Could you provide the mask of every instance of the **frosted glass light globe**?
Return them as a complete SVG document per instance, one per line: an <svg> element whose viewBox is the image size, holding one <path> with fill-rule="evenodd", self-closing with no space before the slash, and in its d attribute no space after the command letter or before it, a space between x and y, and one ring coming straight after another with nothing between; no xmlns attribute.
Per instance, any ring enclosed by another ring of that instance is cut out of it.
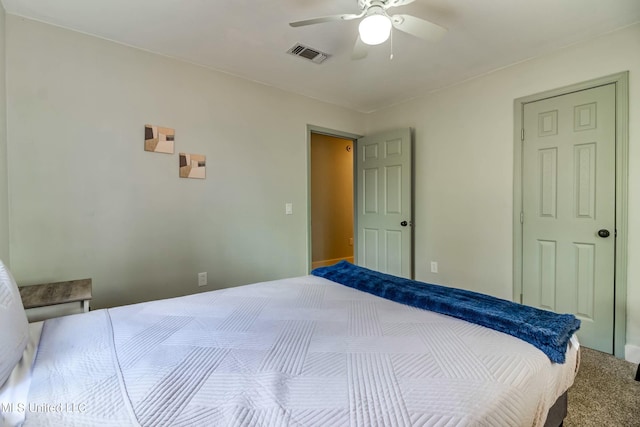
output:
<svg viewBox="0 0 640 427"><path fill-rule="evenodd" d="M359 23L359 32L362 42L369 45L377 45L386 41L389 37L392 26L391 20L386 16L379 14L374 14L366 17Z"/></svg>

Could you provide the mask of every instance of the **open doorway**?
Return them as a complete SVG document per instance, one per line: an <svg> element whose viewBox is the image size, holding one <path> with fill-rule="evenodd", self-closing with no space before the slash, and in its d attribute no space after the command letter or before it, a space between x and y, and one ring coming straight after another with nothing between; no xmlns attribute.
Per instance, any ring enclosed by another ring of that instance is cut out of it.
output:
<svg viewBox="0 0 640 427"><path fill-rule="evenodd" d="M320 133L311 132L310 139L310 186L311 240L311 265L312 269L323 266L332 265L342 260L354 262L354 191L353 166L354 140Z"/></svg>

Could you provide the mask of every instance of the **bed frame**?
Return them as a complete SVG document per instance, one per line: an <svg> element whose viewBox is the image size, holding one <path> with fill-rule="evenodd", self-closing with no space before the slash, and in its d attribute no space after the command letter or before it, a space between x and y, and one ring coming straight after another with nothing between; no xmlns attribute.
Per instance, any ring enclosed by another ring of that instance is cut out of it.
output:
<svg viewBox="0 0 640 427"><path fill-rule="evenodd" d="M567 414L567 405L568 403L567 392L566 392L558 398L554 404L549 410L547 418L544 427L561 427L565 418Z"/></svg>

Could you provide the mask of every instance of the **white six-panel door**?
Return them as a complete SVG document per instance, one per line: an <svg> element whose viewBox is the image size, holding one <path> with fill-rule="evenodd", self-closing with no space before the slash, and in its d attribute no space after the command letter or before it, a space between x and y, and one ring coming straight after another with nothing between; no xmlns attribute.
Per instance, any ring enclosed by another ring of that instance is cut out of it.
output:
<svg viewBox="0 0 640 427"><path fill-rule="evenodd" d="M558 312L574 313L583 322L578 335L583 345L609 353L613 353L614 307L615 219L615 84L603 86L530 103L524 106L523 181L523 303Z"/></svg>
<svg viewBox="0 0 640 427"><path fill-rule="evenodd" d="M357 248L356 261L358 265L375 270L408 278L412 275L412 174L412 150L410 129L394 131L365 137L358 140L356 164L357 182L356 198L357 202Z"/></svg>

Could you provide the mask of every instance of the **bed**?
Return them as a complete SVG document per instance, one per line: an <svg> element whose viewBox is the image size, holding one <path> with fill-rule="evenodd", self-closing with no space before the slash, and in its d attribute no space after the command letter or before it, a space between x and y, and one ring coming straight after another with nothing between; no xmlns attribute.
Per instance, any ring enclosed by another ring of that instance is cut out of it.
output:
<svg viewBox="0 0 640 427"><path fill-rule="evenodd" d="M14 282L7 270L0 264L0 361L0 399L3 425L46 426L520 426L560 425L568 388L572 385L578 365L579 346L574 337L567 346L563 363L553 363L545 353L523 340L464 320L402 304L313 275L267 282L63 317L27 326Z"/></svg>

